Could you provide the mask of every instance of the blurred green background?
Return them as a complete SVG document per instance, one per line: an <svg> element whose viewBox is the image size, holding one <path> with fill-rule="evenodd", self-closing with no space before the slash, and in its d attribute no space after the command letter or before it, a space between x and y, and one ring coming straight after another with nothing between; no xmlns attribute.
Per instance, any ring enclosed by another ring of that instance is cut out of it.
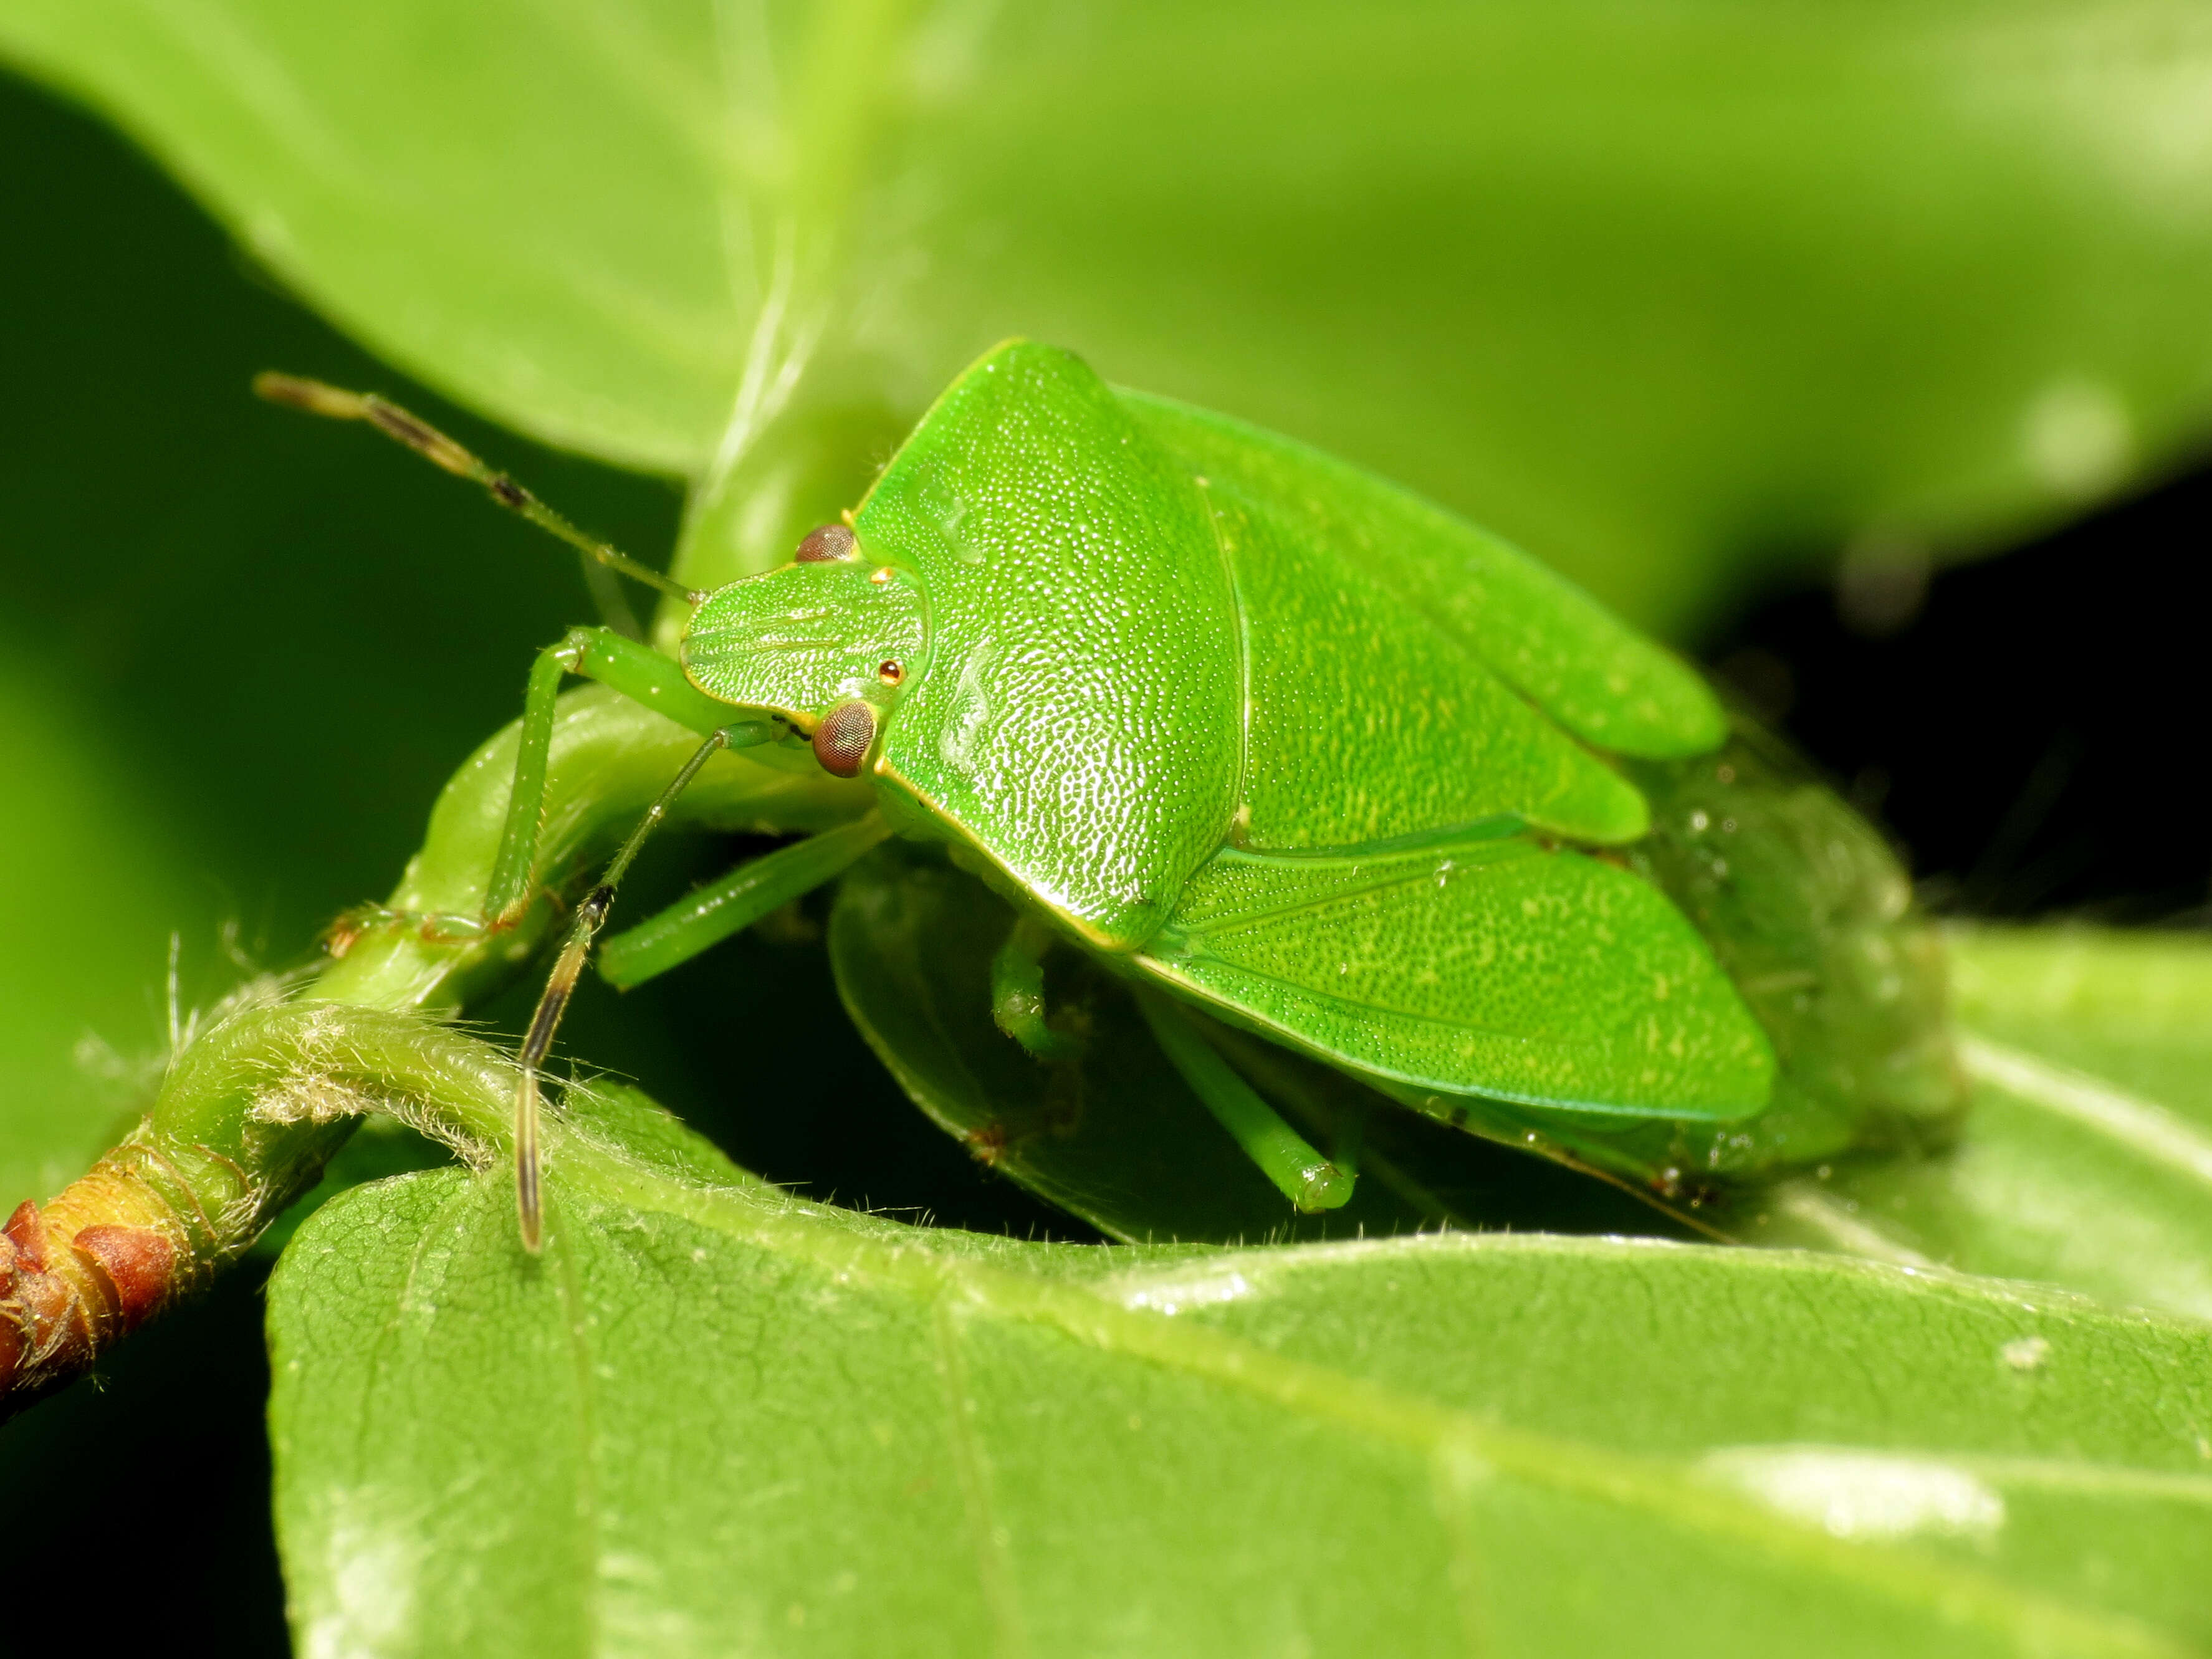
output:
<svg viewBox="0 0 2212 1659"><path fill-rule="evenodd" d="M2211 422L2212 19L2188 0L1784 0L1454 3L1448 0L1057 0L1045 5L595 4L255 0L7 0L0 52L114 115L285 282L389 361L487 416L599 458L727 485L707 538L772 560L785 526L759 502L789 449L836 422L890 441L958 368L997 337L1024 331L1086 352L1109 377L1243 416L1375 466L1533 547L1644 623L1678 635L1711 624L1745 592L1847 556L1871 610L1929 562L2000 544L2185 459Z"/></svg>

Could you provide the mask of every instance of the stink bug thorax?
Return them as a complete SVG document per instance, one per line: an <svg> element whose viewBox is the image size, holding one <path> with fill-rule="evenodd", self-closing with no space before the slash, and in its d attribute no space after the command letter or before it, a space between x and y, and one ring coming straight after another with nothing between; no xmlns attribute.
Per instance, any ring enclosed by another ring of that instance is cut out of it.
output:
<svg viewBox="0 0 2212 1659"><path fill-rule="evenodd" d="M858 774L874 738L877 717L868 703L856 699L837 704L825 715L812 736L812 748L823 768L835 775L849 778Z"/></svg>

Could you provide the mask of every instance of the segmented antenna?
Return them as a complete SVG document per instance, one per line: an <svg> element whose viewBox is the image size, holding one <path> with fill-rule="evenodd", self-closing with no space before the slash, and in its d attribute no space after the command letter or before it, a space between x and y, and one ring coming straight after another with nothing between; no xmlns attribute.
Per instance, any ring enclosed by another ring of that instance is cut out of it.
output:
<svg viewBox="0 0 2212 1659"><path fill-rule="evenodd" d="M356 393L314 380L274 372L263 372L252 383L256 394L274 404L328 418L363 422L447 472L483 485L493 500L612 571L695 605L706 597L577 528L508 475L492 468L467 449L405 410L374 393Z"/></svg>
<svg viewBox="0 0 2212 1659"><path fill-rule="evenodd" d="M520 1073L517 1088L514 1139L518 1219L523 1244L534 1255L543 1248L543 1218L539 1146L541 1103L538 1078L595 939L604 924L621 881L649 836L709 759L732 742L727 729L710 733L653 804L595 886L578 907L568 935L537 1007L520 1055Z"/></svg>

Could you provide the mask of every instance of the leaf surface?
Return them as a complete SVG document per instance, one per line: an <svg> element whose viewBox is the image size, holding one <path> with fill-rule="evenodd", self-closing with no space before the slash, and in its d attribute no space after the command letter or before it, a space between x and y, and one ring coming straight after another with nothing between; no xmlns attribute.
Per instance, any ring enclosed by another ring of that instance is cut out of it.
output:
<svg viewBox="0 0 2212 1659"><path fill-rule="evenodd" d="M2212 945L2198 935L2051 929L1956 929L1950 939L1961 1059L1975 1085L1973 1103L1956 1151L1929 1160L1836 1165L1828 1181L1797 1182L1778 1189L1752 1237L1843 1249L1905 1263L1936 1261L1964 1271L2059 1283L2100 1298L2212 1319Z"/></svg>
<svg viewBox="0 0 2212 1659"><path fill-rule="evenodd" d="M355 1189L306 1224L270 1287L278 1510L300 1644L307 1653L1107 1652L2183 1653L2212 1643L2200 1587L2212 1550L2212 1330L2188 1321L2107 1311L2057 1293L1812 1255L1531 1236L1445 1236L1243 1250L1054 1246L906 1226L707 1181L712 1164L671 1155L663 1123L651 1164L572 1136L554 1163L555 1233L544 1259L520 1255L504 1181L450 1170Z"/></svg>
<svg viewBox="0 0 2212 1659"><path fill-rule="evenodd" d="M2203 434L2212 150L2193 142L2212 29L2191 5L2081 0L1823 8L1557 4L992 6L425 0L17 0L0 14L0 52L107 110L186 181L258 258L389 360L477 409L537 436L702 483L696 576L775 555L793 516L852 504L879 454L963 362L1017 331L1075 347L1110 378L1275 427L1406 482L1558 562L1645 622L1681 626L1759 562L1857 538L1874 562L2015 532L2172 461Z"/></svg>

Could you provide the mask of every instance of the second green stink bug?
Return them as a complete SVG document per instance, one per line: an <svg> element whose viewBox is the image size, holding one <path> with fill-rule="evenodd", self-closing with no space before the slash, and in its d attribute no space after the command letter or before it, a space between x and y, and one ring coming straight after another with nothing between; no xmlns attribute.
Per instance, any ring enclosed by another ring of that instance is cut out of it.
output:
<svg viewBox="0 0 2212 1659"><path fill-rule="evenodd" d="M1517 550L1372 476L1237 422L1108 386L1067 352L1018 342L988 353L945 392L845 521L817 530L783 568L696 594L677 664L603 630L578 630L534 672L488 921L528 904L553 702L564 672L585 672L706 734L671 797L722 746L866 781L878 812L756 863L748 904L683 905L611 942L602 967L620 984L659 973L895 836L941 847L1012 908L990 992L1000 1030L1041 1056L1066 1048L1043 998L1045 953L1072 946L1129 987L1173 1069L1299 1209L1342 1204L1352 1175L1294 1132L1212 1030L1258 1035L1420 1110L1498 1137L1538 1142L1668 1190L1686 1161L1723 1176L1833 1152L1839 1121L1944 1121L1957 1105L1924 939L1904 913L1903 885L1865 828L1731 724L1697 674ZM582 905L526 1047L516 1143L523 1235L538 1243L535 1069L647 822ZM387 404L274 379L264 391L323 413L362 416L574 540L533 498Z"/></svg>

